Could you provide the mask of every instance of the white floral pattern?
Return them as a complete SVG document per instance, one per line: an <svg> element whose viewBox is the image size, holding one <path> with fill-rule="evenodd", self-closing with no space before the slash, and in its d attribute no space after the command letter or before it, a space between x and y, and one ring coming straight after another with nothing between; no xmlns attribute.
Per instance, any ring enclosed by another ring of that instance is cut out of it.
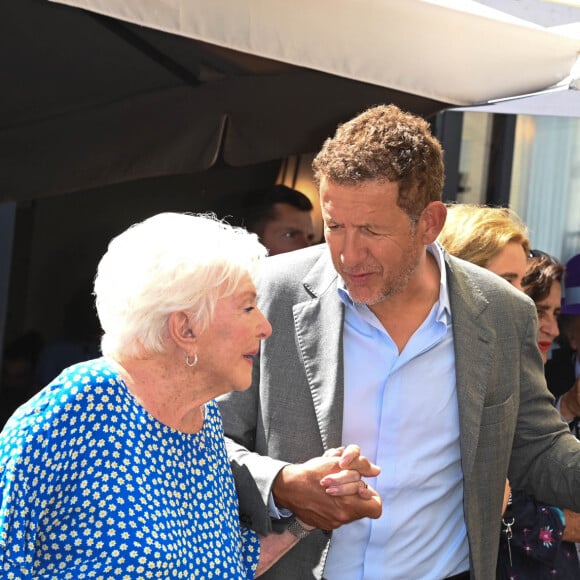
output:
<svg viewBox="0 0 580 580"><path fill-rule="evenodd" d="M2 578L83 579L228 578L233 579L253 578L259 555L259 539L253 531L240 527L236 492L226 453L221 418L215 402L207 403L205 424L198 434L184 434L159 423L137 403L121 379L103 358L71 366L14 414L0 435L0 574Z"/></svg>

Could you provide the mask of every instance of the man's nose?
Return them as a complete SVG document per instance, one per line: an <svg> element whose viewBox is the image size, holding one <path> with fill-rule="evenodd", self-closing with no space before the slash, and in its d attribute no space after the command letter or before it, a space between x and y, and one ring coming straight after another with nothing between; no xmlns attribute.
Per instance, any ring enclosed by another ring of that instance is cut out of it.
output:
<svg viewBox="0 0 580 580"><path fill-rule="evenodd" d="M343 265L347 267L359 264L364 258L366 254L366 248L358 231L347 231L343 237L341 252L341 261Z"/></svg>

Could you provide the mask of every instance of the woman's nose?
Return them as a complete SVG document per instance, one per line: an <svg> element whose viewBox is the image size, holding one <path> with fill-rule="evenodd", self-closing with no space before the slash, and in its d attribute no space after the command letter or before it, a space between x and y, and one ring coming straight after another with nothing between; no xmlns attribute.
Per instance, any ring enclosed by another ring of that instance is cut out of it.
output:
<svg viewBox="0 0 580 580"><path fill-rule="evenodd" d="M261 340L268 338L272 333L272 327L270 323L263 313L259 309L260 316L263 318L259 325L259 336Z"/></svg>

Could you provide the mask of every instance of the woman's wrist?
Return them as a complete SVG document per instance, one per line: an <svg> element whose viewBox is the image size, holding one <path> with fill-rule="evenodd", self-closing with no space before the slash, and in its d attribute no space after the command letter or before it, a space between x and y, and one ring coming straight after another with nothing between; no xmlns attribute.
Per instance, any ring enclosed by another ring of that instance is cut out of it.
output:
<svg viewBox="0 0 580 580"><path fill-rule="evenodd" d="M567 422L571 421L575 418L575 414L571 411L569 406L567 400L568 393L566 393L560 397L559 402L559 409L561 417Z"/></svg>

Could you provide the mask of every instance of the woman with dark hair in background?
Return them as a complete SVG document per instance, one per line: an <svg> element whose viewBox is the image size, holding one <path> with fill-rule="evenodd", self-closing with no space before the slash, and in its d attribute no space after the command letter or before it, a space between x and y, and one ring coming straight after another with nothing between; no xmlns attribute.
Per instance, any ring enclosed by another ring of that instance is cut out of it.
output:
<svg viewBox="0 0 580 580"><path fill-rule="evenodd" d="M576 580L580 577L580 566L574 542L580 540L580 514L568 510L546 505L520 490L512 492L510 504L502 520L502 530L499 555L500 578L508 580L515 578L519 580L553 578ZM538 345L545 365L551 347L559 332L557 320L560 312L564 266L552 256L537 250L532 250L527 269L522 281L522 289L536 304L539 330Z"/></svg>

